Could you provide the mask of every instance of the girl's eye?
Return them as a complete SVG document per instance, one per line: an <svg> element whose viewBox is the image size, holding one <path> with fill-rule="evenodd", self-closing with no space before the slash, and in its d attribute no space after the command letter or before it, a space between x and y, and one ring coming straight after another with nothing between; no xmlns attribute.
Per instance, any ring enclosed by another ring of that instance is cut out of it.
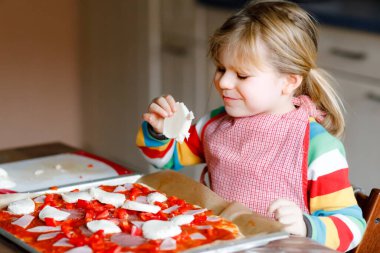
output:
<svg viewBox="0 0 380 253"><path fill-rule="evenodd" d="M248 77L248 76L240 74L237 74L238 79L243 80L247 79Z"/></svg>

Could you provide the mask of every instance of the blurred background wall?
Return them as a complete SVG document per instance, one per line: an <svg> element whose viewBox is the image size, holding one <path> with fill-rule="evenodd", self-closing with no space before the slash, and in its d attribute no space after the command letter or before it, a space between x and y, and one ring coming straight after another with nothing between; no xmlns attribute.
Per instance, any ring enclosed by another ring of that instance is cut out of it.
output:
<svg viewBox="0 0 380 253"><path fill-rule="evenodd" d="M73 145L82 145L82 122L79 62L79 17L77 0L59 1L33 1L21 0L19 1L0 1L0 148L6 148L52 141L61 140Z"/></svg>

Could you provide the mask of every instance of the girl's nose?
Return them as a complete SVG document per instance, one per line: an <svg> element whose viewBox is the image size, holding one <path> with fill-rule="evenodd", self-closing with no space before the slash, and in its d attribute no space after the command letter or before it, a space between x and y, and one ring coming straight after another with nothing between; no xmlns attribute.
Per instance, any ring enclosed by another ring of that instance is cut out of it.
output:
<svg viewBox="0 0 380 253"><path fill-rule="evenodd" d="M229 72L225 72L220 78L219 80L219 84L220 88L225 89L233 89L235 85L234 84L234 80L233 76L234 74Z"/></svg>

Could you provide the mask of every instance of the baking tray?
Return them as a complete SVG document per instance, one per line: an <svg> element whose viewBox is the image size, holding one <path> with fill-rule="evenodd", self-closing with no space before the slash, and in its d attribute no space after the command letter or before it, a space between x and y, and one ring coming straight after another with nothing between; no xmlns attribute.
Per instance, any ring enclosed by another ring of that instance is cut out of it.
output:
<svg viewBox="0 0 380 253"><path fill-rule="evenodd" d="M13 192L25 192L34 191L43 188L47 188L53 186L58 186L60 187L64 184L74 184L123 175L128 175L134 172L124 167L100 157L83 151L78 151L74 153L66 153L47 156L0 164L0 168L5 171L8 175L7 179L15 183L15 186L3 189ZM0 181L0 189L1 185L1 178Z"/></svg>
<svg viewBox="0 0 380 253"><path fill-rule="evenodd" d="M287 238L290 236L287 232L274 232L276 233L259 234L238 239L225 241L214 244L204 245L196 248L183 251L185 253L205 253L209 252L220 253L247 252L247 250L255 248L266 244L272 241ZM121 176L89 181L81 183L71 184L65 185L60 187L56 190L51 190L50 187L29 192L32 194L61 193L71 191L75 189L84 190L92 187L96 187L102 185L116 185L128 183L135 183L138 179L142 177L142 174L135 174L131 175L125 175ZM32 253L40 253L40 252L21 240L14 236L10 233L0 227L0 235L6 238L15 244Z"/></svg>

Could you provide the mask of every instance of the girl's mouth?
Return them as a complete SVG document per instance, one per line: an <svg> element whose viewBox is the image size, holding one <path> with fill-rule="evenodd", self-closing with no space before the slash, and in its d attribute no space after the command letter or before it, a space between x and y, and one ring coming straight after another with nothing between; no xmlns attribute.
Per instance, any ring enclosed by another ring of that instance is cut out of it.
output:
<svg viewBox="0 0 380 253"><path fill-rule="evenodd" d="M223 100L226 102L240 100L237 98L229 97L227 96L223 96Z"/></svg>

